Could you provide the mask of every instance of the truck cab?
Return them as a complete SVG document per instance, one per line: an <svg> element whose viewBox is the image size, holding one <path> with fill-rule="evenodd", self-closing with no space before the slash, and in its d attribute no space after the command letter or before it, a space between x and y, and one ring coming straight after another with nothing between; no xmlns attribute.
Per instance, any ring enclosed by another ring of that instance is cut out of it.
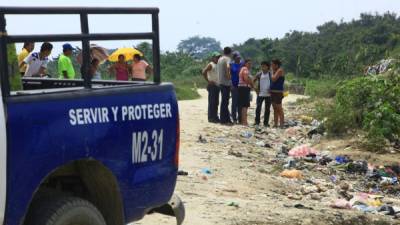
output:
<svg viewBox="0 0 400 225"><path fill-rule="evenodd" d="M0 121L0 224L9 225L70 225L121 225L136 221L151 213L163 213L177 218L177 224L182 224L184 217L184 207L178 196L174 195L179 161L179 114L177 100L173 85L169 83L162 83L160 76L160 62L158 8L62 8L0 7L0 80L1 84ZM27 41L31 42L48 41L82 41L82 79L70 80L47 78L22 78L22 90L12 90L10 83L11 78L20 74L11 74L8 56L8 45ZM154 82L112 81L94 81L88 73L90 60L90 40L134 40L136 39L148 39L152 41L154 73ZM38 15L41 14L67 14L80 16L81 34L45 35L8 35L6 28L6 15ZM147 33L97 33L93 34L89 32L88 17L92 14L139 14L152 15L152 31Z"/></svg>

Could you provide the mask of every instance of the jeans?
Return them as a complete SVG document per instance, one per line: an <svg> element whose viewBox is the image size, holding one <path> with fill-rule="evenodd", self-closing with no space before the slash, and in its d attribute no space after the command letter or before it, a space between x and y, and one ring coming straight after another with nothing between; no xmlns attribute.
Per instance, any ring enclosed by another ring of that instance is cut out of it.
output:
<svg viewBox="0 0 400 225"><path fill-rule="evenodd" d="M265 105L264 120L264 126L268 126L269 125L269 121L271 104L271 97L265 97L257 96L257 102L256 111L255 124L259 125L260 123L260 116L263 102L265 101Z"/></svg>
<svg viewBox="0 0 400 225"><path fill-rule="evenodd" d="M220 89L219 88L216 84L210 84L207 86L208 96L208 121L211 122L217 122L219 121L218 114L219 96Z"/></svg>
<svg viewBox="0 0 400 225"><path fill-rule="evenodd" d="M228 108L229 106L230 90L230 86L220 85L221 96L220 113L220 122L223 123L231 123L230 117L230 113Z"/></svg>
<svg viewBox="0 0 400 225"><path fill-rule="evenodd" d="M232 87L231 90L232 99L231 108L231 114L232 120L236 122L236 121L240 120L239 114L240 115L239 111L238 100L238 87Z"/></svg>

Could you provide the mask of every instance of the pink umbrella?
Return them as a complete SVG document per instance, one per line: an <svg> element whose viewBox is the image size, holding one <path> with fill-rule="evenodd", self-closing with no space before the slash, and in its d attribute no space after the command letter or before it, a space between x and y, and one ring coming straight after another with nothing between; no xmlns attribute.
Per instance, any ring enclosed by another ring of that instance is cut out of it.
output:
<svg viewBox="0 0 400 225"><path fill-rule="evenodd" d="M104 48L100 46L93 44L92 43L90 47L90 51L91 59L97 58L95 59L97 59L102 63L106 60L108 59L108 53L107 49ZM80 64L82 64L82 52L80 49L80 52L77 57L77 62Z"/></svg>

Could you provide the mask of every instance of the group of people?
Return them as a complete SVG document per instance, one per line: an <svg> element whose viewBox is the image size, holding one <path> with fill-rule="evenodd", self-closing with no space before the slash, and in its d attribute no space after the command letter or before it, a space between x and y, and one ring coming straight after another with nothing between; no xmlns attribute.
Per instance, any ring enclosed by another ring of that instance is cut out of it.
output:
<svg viewBox="0 0 400 225"><path fill-rule="evenodd" d="M145 75L147 74L151 75L153 72L153 68L138 54L133 55L133 60L132 64L128 64L125 55L121 54L119 55L118 56L118 61L114 64L109 67L109 71L110 73L114 73L115 75L116 80L125 81L131 80L136 81L146 81L149 77Z"/></svg>
<svg viewBox="0 0 400 225"><path fill-rule="evenodd" d="M274 112L274 127L284 127L284 112L282 107L282 103L284 90L285 75L280 60L275 59L270 62L266 61L261 62L261 69L253 77L252 72L252 63L251 59L247 59L243 60L239 52L232 52L232 48L225 47L222 56L218 51L211 54L211 62L203 69L202 73L205 79L208 83L207 89L208 93L208 121L212 123L220 123L226 125L241 124L248 127L248 110L251 100L251 90L255 90L257 96L255 118L255 126L260 126L262 104L265 103L265 108L263 124L265 127L269 127L270 109L272 104ZM231 98L231 111L229 111L229 104Z"/></svg>
<svg viewBox="0 0 400 225"><path fill-rule="evenodd" d="M49 60L48 56L52 53L53 46L50 42L45 42L42 44L39 52L33 52L35 45L33 42L25 42L21 51L18 55L18 62L21 76L28 77L49 77L47 73L47 67ZM125 58L125 55L118 55L118 62L117 62L109 67L109 71L115 75L116 80L125 81L133 80L134 81L144 81L148 79L147 74L153 74L153 68L138 54L134 54L133 61L130 65ZM59 79L76 79L76 74L72 58L74 49L71 44L67 43L62 45L63 53L59 56L57 64L58 76ZM88 73L92 79L100 80L101 76L99 70L100 60L92 57Z"/></svg>

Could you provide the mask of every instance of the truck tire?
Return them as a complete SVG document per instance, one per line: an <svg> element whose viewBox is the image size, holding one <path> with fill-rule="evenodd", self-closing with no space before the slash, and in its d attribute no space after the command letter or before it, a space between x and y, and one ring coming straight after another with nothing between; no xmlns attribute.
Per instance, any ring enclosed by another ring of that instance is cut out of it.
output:
<svg viewBox="0 0 400 225"><path fill-rule="evenodd" d="M94 205L87 201L80 198L74 197L61 197L51 200L41 201L37 208L33 209L31 216L27 224L30 225L107 225L102 215L99 211Z"/></svg>

